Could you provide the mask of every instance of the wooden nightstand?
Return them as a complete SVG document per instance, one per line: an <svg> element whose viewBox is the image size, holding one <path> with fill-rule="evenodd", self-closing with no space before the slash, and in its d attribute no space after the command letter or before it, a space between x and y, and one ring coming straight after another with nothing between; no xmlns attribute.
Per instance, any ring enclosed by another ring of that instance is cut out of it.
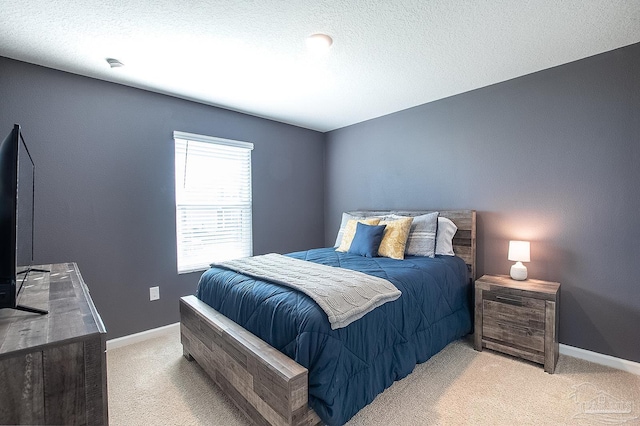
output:
<svg viewBox="0 0 640 426"><path fill-rule="evenodd" d="M475 349L481 352L484 347L545 365L543 369L549 373L554 373L559 353L558 333L559 305L559 283L530 279L523 281L516 281L507 276L485 275L475 281L475 319L474 342Z"/></svg>

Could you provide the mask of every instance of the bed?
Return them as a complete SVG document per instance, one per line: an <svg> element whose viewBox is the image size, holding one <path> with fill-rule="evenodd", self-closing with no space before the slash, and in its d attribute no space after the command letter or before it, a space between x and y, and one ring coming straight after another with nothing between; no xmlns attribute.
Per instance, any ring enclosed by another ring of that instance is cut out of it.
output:
<svg viewBox="0 0 640 426"><path fill-rule="evenodd" d="M289 425L342 424L390 385L410 373L417 363L423 362L448 344L471 331L470 295L475 271L475 210L440 211L440 216L451 219L458 228L453 240L454 256L437 256L433 259L409 255L402 261L384 258L367 259L353 254L336 252L332 247L288 254L293 258L358 270L388 279L403 293L397 300L385 304L344 328L331 329L327 320L313 301L303 294L282 286L214 267L203 274L196 296L185 296L180 301L182 343L185 357L195 360L255 424ZM431 211L357 211L349 213L360 217L396 215L416 217ZM414 282L415 271L415 269L423 282Z"/></svg>

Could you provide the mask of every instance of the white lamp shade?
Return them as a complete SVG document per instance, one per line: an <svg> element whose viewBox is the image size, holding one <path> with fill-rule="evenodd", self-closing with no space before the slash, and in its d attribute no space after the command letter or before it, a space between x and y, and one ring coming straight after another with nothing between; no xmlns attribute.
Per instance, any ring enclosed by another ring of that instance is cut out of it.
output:
<svg viewBox="0 0 640 426"><path fill-rule="evenodd" d="M512 261L521 262L530 262L530 241L510 241L509 243L508 260Z"/></svg>

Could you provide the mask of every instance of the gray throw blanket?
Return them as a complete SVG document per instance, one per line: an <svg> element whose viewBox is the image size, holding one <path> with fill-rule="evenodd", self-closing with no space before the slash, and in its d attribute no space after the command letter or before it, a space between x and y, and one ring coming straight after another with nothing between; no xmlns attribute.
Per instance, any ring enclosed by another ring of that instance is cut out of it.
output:
<svg viewBox="0 0 640 426"><path fill-rule="evenodd" d="M390 281L363 273L346 269L324 265L272 253L264 255L210 264L213 266L225 268L255 278L269 281L293 288L306 294L314 300L327 314L332 329L344 327L386 302L395 300L400 297L401 293Z"/></svg>

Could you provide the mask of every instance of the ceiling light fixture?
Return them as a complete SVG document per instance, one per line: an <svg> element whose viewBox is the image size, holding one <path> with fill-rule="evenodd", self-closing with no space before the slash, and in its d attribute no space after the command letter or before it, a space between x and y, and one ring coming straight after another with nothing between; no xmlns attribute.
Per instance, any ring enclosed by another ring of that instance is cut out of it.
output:
<svg viewBox="0 0 640 426"><path fill-rule="evenodd" d="M124 67L124 64L118 60L113 58L106 58L107 63L109 64L111 68L115 68Z"/></svg>
<svg viewBox="0 0 640 426"><path fill-rule="evenodd" d="M320 33L316 33L309 36L306 40L306 44L308 49L313 52L324 52L328 50L331 46L334 40L328 35Z"/></svg>

